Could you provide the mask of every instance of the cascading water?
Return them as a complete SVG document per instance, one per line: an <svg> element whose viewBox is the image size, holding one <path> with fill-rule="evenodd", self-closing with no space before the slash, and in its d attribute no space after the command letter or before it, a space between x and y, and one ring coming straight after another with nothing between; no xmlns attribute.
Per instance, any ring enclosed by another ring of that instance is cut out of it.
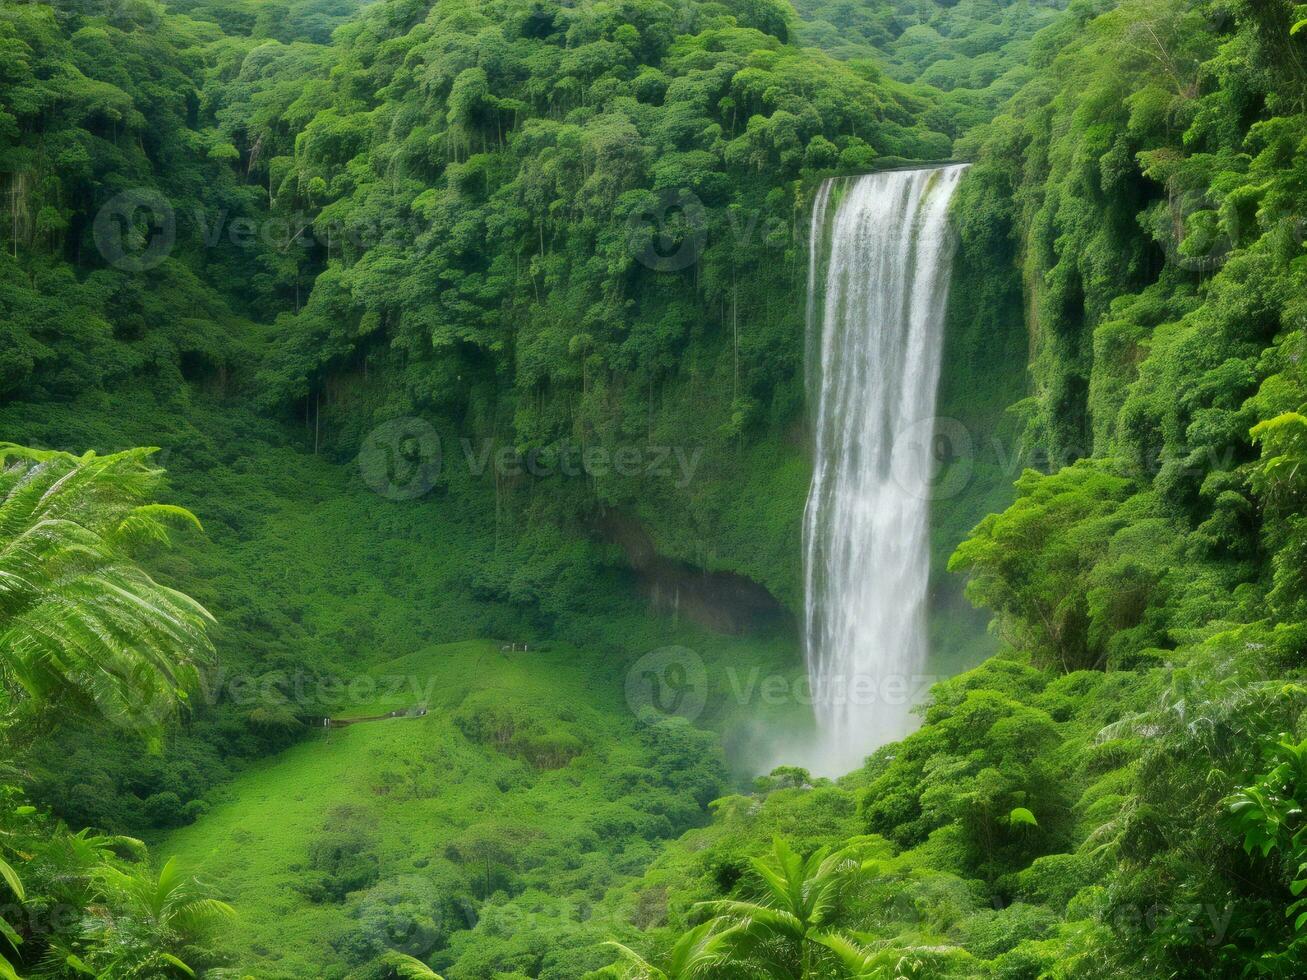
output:
<svg viewBox="0 0 1307 980"><path fill-rule="evenodd" d="M810 394L816 405L814 472L804 519L805 651L820 740L813 768L836 775L857 767L873 749L912 731L912 702L923 682L927 651L925 612L929 571L928 530L934 410L954 239L947 218L948 204L965 169L964 165L827 180L815 201L811 238L808 313L808 359Z"/></svg>

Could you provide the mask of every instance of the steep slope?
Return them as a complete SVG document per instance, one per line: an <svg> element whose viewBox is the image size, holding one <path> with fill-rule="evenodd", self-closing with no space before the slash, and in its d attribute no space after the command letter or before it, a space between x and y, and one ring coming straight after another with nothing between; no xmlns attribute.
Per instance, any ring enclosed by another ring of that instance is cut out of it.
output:
<svg viewBox="0 0 1307 980"><path fill-rule="evenodd" d="M806 481L796 451L786 446L800 420L802 237L810 174L866 168L882 157L946 157L950 139L918 123L927 100L885 80L788 45L789 22L782 7L766 4L643 4L378 4L342 34L342 61L324 95L326 109L290 143L251 129L234 135L243 152L263 141L253 172L271 175L276 210L309 214L319 246L302 257L317 279L302 312L278 323L278 349L261 376L269 404L321 410L328 445L353 445L368 425L402 412L429 411L518 454L563 452L570 446L640 455L673 448L702 461L685 486L635 473L604 472L537 503L563 515L616 507L643 521L660 551L702 567L742 572L793 604L796 578L793 516ZM504 493L532 491L506 478Z"/></svg>

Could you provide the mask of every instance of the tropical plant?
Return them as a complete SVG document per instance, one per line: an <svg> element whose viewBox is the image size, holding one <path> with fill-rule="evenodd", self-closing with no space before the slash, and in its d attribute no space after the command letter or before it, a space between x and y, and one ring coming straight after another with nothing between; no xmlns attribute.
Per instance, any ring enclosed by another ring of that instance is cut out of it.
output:
<svg viewBox="0 0 1307 980"><path fill-rule="evenodd" d="M1307 740L1297 741L1284 733L1269 746L1266 755L1270 768L1226 800L1231 823L1242 836L1242 847L1247 854L1265 859L1274 854L1293 900L1286 903L1285 916L1292 919L1292 932L1286 944L1279 948L1271 940L1278 930L1267 930L1252 958L1259 973L1286 975L1301 970L1307 957L1307 856L1307 822L1304 818L1304 808L1307 804Z"/></svg>
<svg viewBox="0 0 1307 980"><path fill-rule="evenodd" d="M68 962L95 976L148 976L171 967L193 976L195 971L178 955L171 951L207 934L212 928L236 917L233 907L207 896L195 878L183 875L175 859L169 859L156 877L125 871L107 860L93 869L91 876L101 912L92 917L86 932L91 945L80 957L70 953Z"/></svg>
<svg viewBox="0 0 1307 980"><path fill-rule="evenodd" d="M615 942L607 944L616 948L626 962L627 968L626 976L632 980L708 980L712 978L742 975L746 968L739 961L743 931L738 925L723 927L719 920L714 919L696 926L681 935L661 966L657 967L625 945Z"/></svg>
<svg viewBox="0 0 1307 980"><path fill-rule="evenodd" d="M0 443L0 680L11 716L26 706L43 707L62 700L154 736L196 685L201 667L211 660L213 649L207 633L213 618L198 602L158 583L130 557L134 547L145 542L168 543L170 526L200 522L184 508L152 501L164 472L147 464L151 449L134 449L106 456L29 449Z"/></svg>
<svg viewBox="0 0 1307 980"><path fill-rule="evenodd" d="M198 602L153 580L131 557L135 547L148 542L167 544L172 525L199 525L189 510L153 501L164 474L145 462L153 450L139 449L103 456L36 450L0 443L0 706L0 736L22 717L59 710L105 717L154 738L182 704L213 654L207 631L213 620ZM41 907L53 903L87 910L74 928L44 936L33 959L58 962L70 970L96 976L145 976L191 969L172 951L233 910L209 897L170 860L155 879L117 858L123 850L144 857L144 845L133 839L70 831L40 818L15 790L6 789L1 812L6 850L31 866ZM10 861L0 856L0 875L21 908L29 892ZM0 922L0 933L16 953L26 940L18 927ZM11 961L0 957L0 978L18 975Z"/></svg>
<svg viewBox="0 0 1307 980"><path fill-rule="evenodd" d="M850 889L879 871L879 861L866 858L871 849L869 838L854 838L842 849L820 848L804 858L781 838L774 838L770 854L750 861L759 891L755 900L730 899L699 903L697 907L714 913L713 917L681 935L661 966L656 966L624 945L613 943L627 963L627 976L633 980L694 980L698 978L755 977L782 980L845 975L861 979L912 975L919 965L911 950L889 945L865 946L839 930ZM877 842L876 852L883 854L883 842Z"/></svg>
<svg viewBox="0 0 1307 980"><path fill-rule="evenodd" d="M29 967L39 975L61 976L77 974L101 977L151 977L192 974L188 951L214 927L234 917L231 907L208 897L200 883L183 873L175 860L167 862L157 875L150 875L145 844L134 838L82 830L74 833L26 802L20 790L0 785L0 877L14 898L4 906L11 922L0 921L0 932L16 955L13 963L0 958L0 978L8 980ZM10 860L23 868L21 881Z"/></svg>
<svg viewBox="0 0 1307 980"><path fill-rule="evenodd" d="M911 953L891 946L869 947L837 932L815 936L814 940L829 949L834 955L843 969L852 980L883 980L890 978L915 975L921 964Z"/></svg>
<svg viewBox="0 0 1307 980"><path fill-rule="evenodd" d="M1307 454L1307 419L1300 411L1292 411L1258 422L1250 431L1251 440L1262 448L1262 460L1253 473L1254 487L1267 498L1274 497L1280 490L1294 495L1301 490L1301 480L1305 477L1303 464Z"/></svg>
<svg viewBox="0 0 1307 980"><path fill-rule="evenodd" d="M20 878L11 865L0 857L0 877L8 888L17 902L21 904L26 900L25 890ZM23 940L16 930L0 917L0 934L15 951L21 945ZM4 955L0 954L0 980L18 980L18 976L11 963Z"/></svg>
<svg viewBox="0 0 1307 980"><path fill-rule="evenodd" d="M127 875L112 866L101 867L96 877L97 886L105 899L125 899L120 903L130 908L161 928L182 933L197 932L213 924L234 916L234 910L227 904L208 897L194 878L184 876L175 858L169 858L155 879Z"/></svg>
<svg viewBox="0 0 1307 980"><path fill-rule="evenodd" d="M842 911L841 899L853 883L875 871L876 862L862 859L864 849L857 842L840 849L820 848L805 858L793 850L782 838L776 837L769 856L749 862L762 889L756 901L728 899L701 904L715 913L719 928L729 927L738 930L734 943L771 976L807 976L826 946L816 940L833 929Z"/></svg>

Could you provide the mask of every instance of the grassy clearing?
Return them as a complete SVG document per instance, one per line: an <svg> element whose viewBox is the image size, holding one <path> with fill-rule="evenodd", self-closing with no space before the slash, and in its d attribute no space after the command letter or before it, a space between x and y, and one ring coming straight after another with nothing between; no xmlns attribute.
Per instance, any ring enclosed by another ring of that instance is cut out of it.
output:
<svg viewBox="0 0 1307 980"><path fill-rule="evenodd" d="M266 976L313 976L336 957L329 944L350 931L350 908L344 903L316 902L299 890L312 863L308 844L332 826L359 831L376 861L377 879L403 879L445 862L444 850L464 827L489 819L509 820L548 814L548 820L532 819L532 835L556 838L596 798L603 799L606 763L629 755L633 719L624 716L619 694L604 685L588 685L582 662L567 660L572 653L504 655L490 642L438 646L384 666L380 674L403 676L431 689L430 711L425 717L394 719L327 731L253 767L218 793L208 817L162 841L162 849L194 867L248 914L223 949L237 962ZM571 715L589 695L585 718L604 734L603 744L562 772L535 774L493 748L473 744L458 731L450 716L471 690L490 690L505 703L530 705L534 710ZM395 692L347 708L343 714L364 715L410 706L412 697Z"/></svg>
<svg viewBox="0 0 1307 980"><path fill-rule="evenodd" d="M345 717L367 716L426 702L428 714L331 728L249 769L213 794L208 816L157 841L158 854L177 856L243 912L241 926L222 939L222 958L261 977L338 976L389 946L429 955L443 945L454 975L481 975L481 965L458 962L465 947L484 959L505 919L513 920L511 958L519 946L532 958L537 945L556 957L591 957L609 924L582 920L610 889L639 877L657 853L658 842L704 819L703 803L722 788L716 738L678 723L662 722L660 737L630 710L624 693L625 666L562 644L541 652L506 652L489 640L435 646L373 667L377 695L340 711ZM714 698L713 712L721 720L731 717L729 699ZM462 932L488 933L473 944Z"/></svg>

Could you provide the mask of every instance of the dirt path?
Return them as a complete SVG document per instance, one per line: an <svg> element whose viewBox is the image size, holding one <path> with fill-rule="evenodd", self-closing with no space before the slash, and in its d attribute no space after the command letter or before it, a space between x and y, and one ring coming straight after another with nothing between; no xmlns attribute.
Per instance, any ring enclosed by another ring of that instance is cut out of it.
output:
<svg viewBox="0 0 1307 980"><path fill-rule="evenodd" d="M405 709L397 709L386 714L348 718L335 718L325 717L320 720L319 727L330 728L336 728L345 727L361 723L404 717L421 717L427 714L427 708L422 706Z"/></svg>

